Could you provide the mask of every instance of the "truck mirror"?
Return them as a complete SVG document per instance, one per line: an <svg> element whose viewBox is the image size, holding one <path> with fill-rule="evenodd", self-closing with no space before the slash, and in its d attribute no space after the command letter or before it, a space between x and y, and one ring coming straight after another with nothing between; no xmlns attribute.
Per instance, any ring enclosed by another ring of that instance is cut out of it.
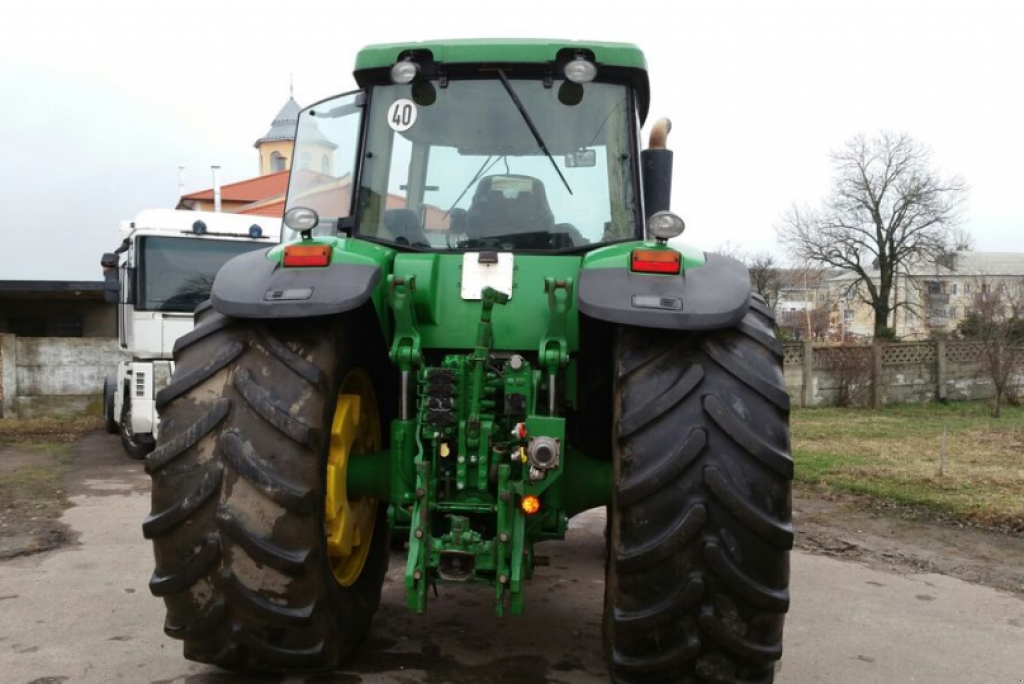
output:
<svg viewBox="0 0 1024 684"><path fill-rule="evenodd" d="M118 264L118 258L116 253L104 253L101 258L101 266L104 270L117 268Z"/></svg>
<svg viewBox="0 0 1024 684"><path fill-rule="evenodd" d="M104 302L118 304L120 289L120 283L118 279L118 274L116 268L105 268L103 288Z"/></svg>

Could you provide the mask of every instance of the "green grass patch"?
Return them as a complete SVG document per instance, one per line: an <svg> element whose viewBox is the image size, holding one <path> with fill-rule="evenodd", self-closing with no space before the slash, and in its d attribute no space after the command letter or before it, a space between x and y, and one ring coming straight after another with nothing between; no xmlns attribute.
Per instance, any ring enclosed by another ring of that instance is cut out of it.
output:
<svg viewBox="0 0 1024 684"><path fill-rule="evenodd" d="M1024 531L1024 407L1005 407L1001 419L992 419L989 405L981 401L947 404L898 405L878 410L854 409L817 409L795 410L792 416L792 437L798 482L871 497L885 503L918 508L935 515L962 522ZM946 470L940 474L943 432L946 436Z"/></svg>

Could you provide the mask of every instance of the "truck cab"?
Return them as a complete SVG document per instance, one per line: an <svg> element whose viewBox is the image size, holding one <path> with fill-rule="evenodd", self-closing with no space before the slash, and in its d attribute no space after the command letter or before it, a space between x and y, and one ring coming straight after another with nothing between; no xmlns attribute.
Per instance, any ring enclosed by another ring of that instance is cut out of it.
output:
<svg viewBox="0 0 1024 684"><path fill-rule="evenodd" d="M141 458L153 448L159 424L154 401L156 393L167 384L173 372L172 353L176 340L193 329L195 308L208 297L212 283L221 266L234 256L274 245L280 238L280 222L278 218L178 210L152 209L140 212L134 220L121 222L122 243L116 251L102 256L108 302L116 303L119 344L126 358L119 363L116 374L106 379L104 390L104 411L108 431L120 433L124 447L131 457Z"/></svg>

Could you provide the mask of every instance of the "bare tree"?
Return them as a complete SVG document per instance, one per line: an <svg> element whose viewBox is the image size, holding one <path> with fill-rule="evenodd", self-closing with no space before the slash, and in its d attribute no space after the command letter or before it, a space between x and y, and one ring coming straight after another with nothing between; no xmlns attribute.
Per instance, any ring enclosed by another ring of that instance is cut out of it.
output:
<svg viewBox="0 0 1024 684"><path fill-rule="evenodd" d="M982 349L980 357L986 373L993 383L993 416L999 418L1003 399L1012 404L1020 403L1021 395L1021 382L1024 375L1024 278L995 281L979 277L975 285L971 310L958 326L958 334L963 338L981 342Z"/></svg>
<svg viewBox="0 0 1024 684"><path fill-rule="evenodd" d="M736 259L740 261L746 262L746 254L739 245L728 240L718 245L714 252L718 254Z"/></svg>
<svg viewBox="0 0 1024 684"><path fill-rule="evenodd" d="M882 132L875 137L857 136L848 141L844 148L832 154L835 175L832 192L819 209L793 207L784 217L778 229L779 238L799 259L838 268L855 274L849 289L874 310L875 337L886 336L891 313L901 304L893 299L894 276L898 268L919 259L933 259L949 246L949 234L958 224L966 193L965 182L958 177L944 178L932 169L930 150L904 134Z"/></svg>
<svg viewBox="0 0 1024 684"><path fill-rule="evenodd" d="M949 232L948 240L947 251L952 253L961 252L972 252L975 250L976 242L975 238L962 226L956 226Z"/></svg>
<svg viewBox="0 0 1024 684"><path fill-rule="evenodd" d="M777 306L784 283L783 269L779 265L778 261L775 256L768 252L757 252L747 256L744 260L748 268L751 284L755 292L764 297L769 307L774 311Z"/></svg>
<svg viewBox="0 0 1024 684"><path fill-rule="evenodd" d="M745 251L738 245L727 240L716 248L716 253L736 259L742 262L747 266L753 290L764 298L771 309L775 311L784 283L784 271L777 257L767 251L749 253Z"/></svg>

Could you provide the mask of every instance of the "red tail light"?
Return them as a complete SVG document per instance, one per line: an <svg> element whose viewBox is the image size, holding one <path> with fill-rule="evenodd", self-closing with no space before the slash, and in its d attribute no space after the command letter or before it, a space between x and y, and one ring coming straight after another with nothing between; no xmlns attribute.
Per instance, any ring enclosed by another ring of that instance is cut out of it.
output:
<svg viewBox="0 0 1024 684"><path fill-rule="evenodd" d="M286 246L284 250L283 267L320 267L330 264L332 249L331 245L314 245L292 244Z"/></svg>
<svg viewBox="0 0 1024 684"><path fill-rule="evenodd" d="M679 274L681 270L681 253L668 249L653 250L643 249L638 249L631 252L631 268L632 272L666 274Z"/></svg>

